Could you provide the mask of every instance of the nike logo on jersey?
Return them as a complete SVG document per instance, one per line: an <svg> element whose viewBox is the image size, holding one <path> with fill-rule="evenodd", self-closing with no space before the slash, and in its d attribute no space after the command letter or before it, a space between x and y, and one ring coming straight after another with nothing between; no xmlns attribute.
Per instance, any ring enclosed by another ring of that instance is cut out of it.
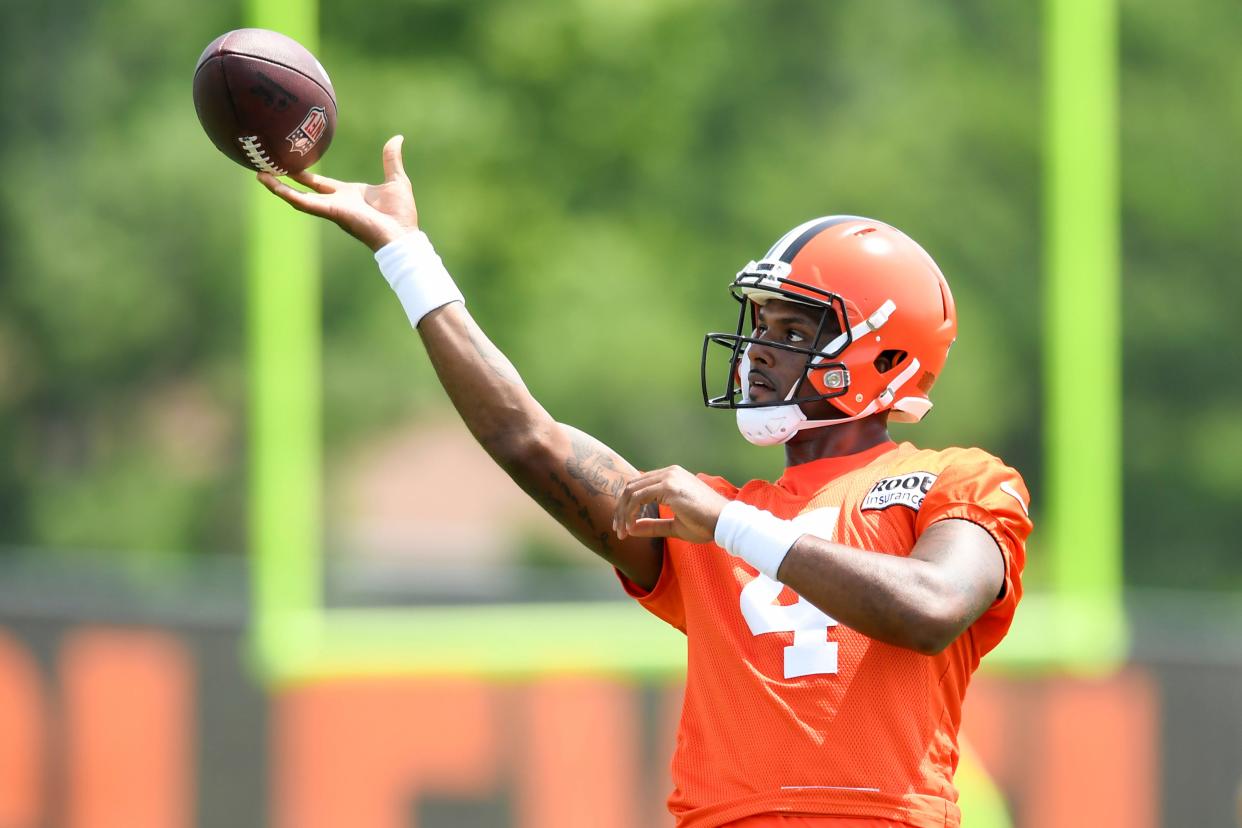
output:
<svg viewBox="0 0 1242 828"><path fill-rule="evenodd" d="M905 506L915 511L919 510L927 493L939 476L927 471L919 471L878 480L872 487L860 505L860 510L882 510L897 505Z"/></svg>

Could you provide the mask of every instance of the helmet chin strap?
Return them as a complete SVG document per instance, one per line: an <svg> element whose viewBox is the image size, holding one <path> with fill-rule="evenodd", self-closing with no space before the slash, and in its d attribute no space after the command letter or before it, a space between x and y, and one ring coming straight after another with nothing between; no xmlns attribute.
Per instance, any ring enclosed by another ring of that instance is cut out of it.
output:
<svg viewBox="0 0 1242 828"><path fill-rule="evenodd" d="M877 406L874 401L863 411L856 415L839 419L809 420L798 404L793 404L756 408L740 408L735 411L739 430L746 440L757 446L770 446L785 444L798 432L808 429L841 424L869 416L875 412ZM786 400L793 396L792 392Z"/></svg>
<svg viewBox="0 0 1242 828"><path fill-rule="evenodd" d="M798 404L791 404L752 408L740 408L735 411L738 429L747 441L759 446L770 446L785 444L799 431L826 426L838 425L863 419L892 404L896 391L917 373L920 366L918 359L912 359L909 365L874 399L857 414L840 418L817 420L809 420ZM743 352L739 366L743 402L749 402L749 382L750 360L747 352ZM800 383L795 383L785 398L786 403L793 398Z"/></svg>

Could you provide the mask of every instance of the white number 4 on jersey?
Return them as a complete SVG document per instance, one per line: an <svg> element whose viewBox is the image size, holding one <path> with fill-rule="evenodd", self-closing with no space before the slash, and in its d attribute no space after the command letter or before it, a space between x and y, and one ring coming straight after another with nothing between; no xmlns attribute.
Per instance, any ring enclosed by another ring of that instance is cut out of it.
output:
<svg viewBox="0 0 1242 828"><path fill-rule="evenodd" d="M835 674L838 669L838 643L828 640L828 629L837 625L836 621L800 596L795 604L784 606L774 602L785 586L761 573L741 590L740 609L752 634L756 636L777 632L794 632L793 644L784 647L784 678L792 678L817 674ZM832 538L840 513L839 507L826 507L801 514L793 519L793 523L812 535L828 540Z"/></svg>

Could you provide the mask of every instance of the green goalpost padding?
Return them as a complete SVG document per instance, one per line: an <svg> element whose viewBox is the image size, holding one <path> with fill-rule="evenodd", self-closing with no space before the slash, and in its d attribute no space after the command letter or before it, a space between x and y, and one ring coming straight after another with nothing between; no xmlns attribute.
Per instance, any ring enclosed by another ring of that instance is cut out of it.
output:
<svg viewBox="0 0 1242 828"><path fill-rule="evenodd" d="M1044 366L1046 478L1039 497L1044 505L1041 548L1050 552L1051 591L1061 609L1054 618L1053 638L1066 664L1083 670L1110 670L1125 659L1129 647L1128 628L1122 600L1121 387L1118 49L1117 0L1047 0L1045 48L1045 288Z"/></svg>
<svg viewBox="0 0 1242 828"><path fill-rule="evenodd" d="M262 672L290 646L298 645L288 635L305 630L305 619L318 617L321 600L321 408L319 235L317 224L287 207L254 182L249 189L247 246L249 386L249 492L253 653ZM248 0L245 9L247 26L279 30L315 52L317 45L317 4L315 0Z"/></svg>

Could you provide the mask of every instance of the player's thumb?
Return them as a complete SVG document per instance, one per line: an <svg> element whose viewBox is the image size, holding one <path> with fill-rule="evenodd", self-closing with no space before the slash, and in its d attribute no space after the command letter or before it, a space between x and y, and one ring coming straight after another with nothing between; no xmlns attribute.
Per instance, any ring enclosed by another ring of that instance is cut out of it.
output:
<svg viewBox="0 0 1242 828"><path fill-rule="evenodd" d="M392 181L406 176L402 159L402 150L404 138L402 135L396 135L389 139L384 146L382 153L385 177L385 181Z"/></svg>

